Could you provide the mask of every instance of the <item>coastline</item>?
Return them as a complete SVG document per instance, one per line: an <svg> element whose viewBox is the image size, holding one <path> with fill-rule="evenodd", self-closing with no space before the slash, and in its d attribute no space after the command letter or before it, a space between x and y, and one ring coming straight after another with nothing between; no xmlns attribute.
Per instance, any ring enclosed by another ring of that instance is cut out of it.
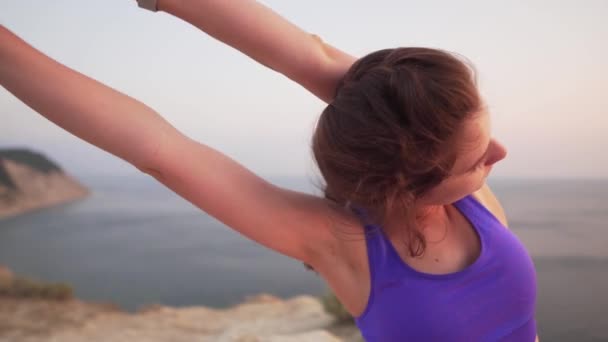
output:
<svg viewBox="0 0 608 342"><path fill-rule="evenodd" d="M35 152L23 149L0 149L0 220L37 210L76 201L86 197L90 194L90 190L81 184L71 176L63 171L60 167L45 157Z"/></svg>

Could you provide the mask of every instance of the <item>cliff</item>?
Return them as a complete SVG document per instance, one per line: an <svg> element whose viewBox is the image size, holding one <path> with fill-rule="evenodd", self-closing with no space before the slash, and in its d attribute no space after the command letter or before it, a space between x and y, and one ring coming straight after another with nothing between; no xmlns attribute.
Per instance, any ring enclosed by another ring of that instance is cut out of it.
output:
<svg viewBox="0 0 608 342"><path fill-rule="evenodd" d="M100 341L177 341L304 342L362 342L363 340L354 325L336 325L333 317L326 312L318 299L310 296L300 296L285 300L268 295L258 295L232 308L218 309L199 306L176 308L158 305L149 306L136 313L128 313L111 304L92 303L73 298L64 291L48 291L55 288L60 284L43 284L32 280L24 281L4 267L0 266L0 341L89 341L93 342Z"/></svg>
<svg viewBox="0 0 608 342"><path fill-rule="evenodd" d="M25 149L0 149L0 219L24 213L41 208L48 207L73 201L84 197L90 192L57 165L41 154Z"/></svg>

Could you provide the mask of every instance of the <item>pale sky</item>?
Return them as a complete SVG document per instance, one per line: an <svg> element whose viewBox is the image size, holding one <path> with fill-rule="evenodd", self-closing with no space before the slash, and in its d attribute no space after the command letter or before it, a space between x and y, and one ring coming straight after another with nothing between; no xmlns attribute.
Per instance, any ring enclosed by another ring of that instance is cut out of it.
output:
<svg viewBox="0 0 608 342"><path fill-rule="evenodd" d="M357 56L387 47L420 46L446 49L464 55L475 64L479 72L480 88L491 110L494 137L507 146L509 157L495 166L492 177L604 178L608 176L608 96L608 0L564 1L549 0L523 1L428 1L266 0L265 4L307 31L321 36L325 41ZM84 1L80 0L3 0L0 6L0 22L34 46L64 64L132 96L154 108L177 128L196 140L221 150L262 176L289 175L311 175L314 169L310 151L310 138L314 124L325 105L297 85L170 15L138 9L133 0ZM44 152L72 173L138 173L135 169L124 162L70 135L31 110L2 88L0 92L0 147L25 146Z"/></svg>

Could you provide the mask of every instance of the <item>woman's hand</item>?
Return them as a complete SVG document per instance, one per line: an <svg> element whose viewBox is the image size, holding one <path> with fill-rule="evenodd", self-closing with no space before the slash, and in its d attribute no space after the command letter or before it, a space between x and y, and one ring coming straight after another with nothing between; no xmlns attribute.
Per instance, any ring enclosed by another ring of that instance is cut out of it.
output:
<svg viewBox="0 0 608 342"><path fill-rule="evenodd" d="M325 43L317 36L304 31L265 6L253 0L158 0L159 10L169 13L190 23L215 38L237 49L262 64L286 76L304 87L325 102L329 102L333 99L338 82L356 59L348 54Z"/></svg>

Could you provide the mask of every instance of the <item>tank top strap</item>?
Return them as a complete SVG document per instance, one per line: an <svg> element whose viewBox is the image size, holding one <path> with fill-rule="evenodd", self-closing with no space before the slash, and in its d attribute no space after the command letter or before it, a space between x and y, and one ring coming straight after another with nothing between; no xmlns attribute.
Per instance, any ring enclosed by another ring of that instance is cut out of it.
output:
<svg viewBox="0 0 608 342"><path fill-rule="evenodd" d="M532 260L522 244L510 230L500 228L498 221L472 194L452 203L477 232L481 240L481 253L472 264L456 272L440 274L425 273L408 266L399 256L381 226L367 225L366 233L380 228L378 234L368 234L366 238L370 277L370 290L367 306L355 321L366 341L442 341L446 340L463 341L532 341L537 332L534 314L536 298L536 277Z"/></svg>
<svg viewBox="0 0 608 342"><path fill-rule="evenodd" d="M363 207L351 204L349 205L351 209L357 216L360 220L364 228L365 234L367 239L378 233L379 228L375 225L373 225L369 219L367 212Z"/></svg>
<svg viewBox="0 0 608 342"><path fill-rule="evenodd" d="M500 220L482 204L471 194L470 194L465 197L455 202L454 204L469 220L473 220L481 223L483 223L479 225L482 231L486 230L488 226L499 225L505 227Z"/></svg>
<svg viewBox="0 0 608 342"><path fill-rule="evenodd" d="M374 224L368 220L363 208L358 207L353 209L364 223L367 252L370 274L372 277L372 288L375 288L374 283L383 284L404 276L419 276L424 273L414 271L403 261L381 226ZM500 224L499 220L471 195L469 195L453 203L459 210L474 226L483 243L488 247L492 234L492 228ZM429 278L433 278L432 274Z"/></svg>

